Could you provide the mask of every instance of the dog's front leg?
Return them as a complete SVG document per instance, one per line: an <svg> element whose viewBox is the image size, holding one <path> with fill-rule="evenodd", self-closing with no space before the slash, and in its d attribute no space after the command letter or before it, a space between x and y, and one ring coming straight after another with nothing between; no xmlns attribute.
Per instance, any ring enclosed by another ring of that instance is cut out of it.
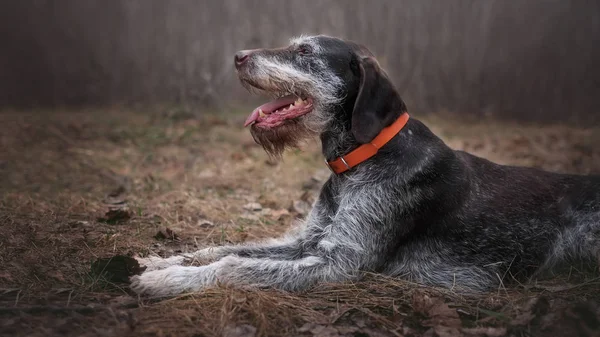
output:
<svg viewBox="0 0 600 337"><path fill-rule="evenodd" d="M154 296L174 295L186 291L195 291L220 283L236 285L247 285L255 287L269 287L292 291L302 290L321 282L335 282L357 279L362 270L376 270L384 262L386 255L381 253L387 249L386 245L393 240L393 235L396 230L394 224L386 222L397 203L386 200L389 196L370 186L352 193L346 192L339 208L330 225L325 227L322 239L300 259L292 260L277 260L269 258L248 258L231 255L209 265L198 267L189 267L175 266L161 270L146 272L132 280L132 289L139 293Z"/></svg>
<svg viewBox="0 0 600 337"><path fill-rule="evenodd" d="M146 267L146 271L158 270L187 263L197 262L201 264L205 264L216 261L228 255L234 255L246 257L288 260L299 258L302 254L302 245L303 237L301 232L297 234L291 234L284 237L263 242L257 242L239 245L234 245L211 247L205 248L194 252L177 255L166 258L155 256L151 256L143 258L137 258L139 264Z"/></svg>
<svg viewBox="0 0 600 337"><path fill-rule="evenodd" d="M216 278L221 282L237 285L248 285L256 287L269 287L292 291L302 290L319 283L355 280L360 277L362 271L373 271L379 269L386 263L387 255L391 245L395 245L399 236L403 235L412 228L410 224L397 223L392 220L401 205L397 200L402 200L398 190L390 190L389 186L394 183L388 181L360 183L360 179L354 179L350 185L341 187L341 199L335 212L322 227L322 234L312 250L306 251L303 258L291 261L275 261L268 259L255 259L232 256L225 257L213 266Z"/></svg>
<svg viewBox="0 0 600 337"><path fill-rule="evenodd" d="M195 252L191 254L191 258L212 262L231 255L235 255L240 257L255 258L261 259L266 258L276 260L293 260L298 259L304 255L304 248L305 244L312 240L312 237L318 229L326 225L329 221L327 214L332 213L330 205L326 204L323 197L320 197L314 207L309 213L305 221L282 237L261 242L255 242L237 245L232 245L212 247L206 248Z"/></svg>
<svg viewBox="0 0 600 337"><path fill-rule="evenodd" d="M270 287L291 291L302 290L321 282L334 282L357 279L361 266L366 266L371 258L370 254L371 250L360 249L361 243L353 242L334 247L330 241L325 247L320 248L311 255L295 260L276 260L268 258L248 258L231 255L223 258L211 264L199 267L173 266L160 270L148 271L139 276L132 277L132 289L139 294L155 297L176 295L185 292L192 292L221 283L237 286Z"/></svg>
<svg viewBox="0 0 600 337"><path fill-rule="evenodd" d="M216 261L226 256L235 255L242 257L257 258L268 258L278 260L293 260L301 257L303 253L303 244L307 239L307 237L316 224L324 224L327 218L324 214L327 209L319 200L311 211L305 221L282 237L261 242L256 242L238 245L233 245L210 247L202 249L197 251L164 258L156 256L151 256L143 258L137 258L140 265L145 266L147 271L157 270L187 263L197 262L204 264Z"/></svg>
<svg viewBox="0 0 600 337"><path fill-rule="evenodd" d="M353 278L349 274L356 274L338 261L329 260L325 257L311 256L296 260L280 260L244 258L231 255L206 266L193 267L183 266L172 266L165 269L145 272L141 275L132 277L131 282L131 289L141 295L152 297L161 297L177 295L182 293L199 291L207 287L215 286L219 283L237 286L270 287L293 291L304 289L321 281L326 282L340 281Z"/></svg>

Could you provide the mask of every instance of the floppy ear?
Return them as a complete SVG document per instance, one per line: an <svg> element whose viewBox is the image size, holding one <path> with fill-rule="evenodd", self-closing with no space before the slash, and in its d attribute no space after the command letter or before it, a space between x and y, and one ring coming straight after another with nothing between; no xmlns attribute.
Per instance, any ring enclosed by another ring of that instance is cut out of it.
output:
<svg viewBox="0 0 600 337"><path fill-rule="evenodd" d="M376 60L371 57L366 57L359 60L360 76L360 86L352 114L351 130L356 140L360 143L369 143L385 127L391 124L401 113L406 111L406 107L395 88L384 72L380 68Z"/></svg>

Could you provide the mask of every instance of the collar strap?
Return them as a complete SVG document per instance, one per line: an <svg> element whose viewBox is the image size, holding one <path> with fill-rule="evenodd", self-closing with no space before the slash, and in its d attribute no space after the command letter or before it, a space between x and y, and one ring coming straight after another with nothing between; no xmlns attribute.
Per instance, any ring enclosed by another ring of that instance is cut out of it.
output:
<svg viewBox="0 0 600 337"><path fill-rule="evenodd" d="M409 119L409 115L406 111L391 125L382 129L380 133L370 142L362 145L349 153L332 161L325 161L327 165L333 173L340 174L347 171L370 158L376 154L380 148L386 144L405 126Z"/></svg>

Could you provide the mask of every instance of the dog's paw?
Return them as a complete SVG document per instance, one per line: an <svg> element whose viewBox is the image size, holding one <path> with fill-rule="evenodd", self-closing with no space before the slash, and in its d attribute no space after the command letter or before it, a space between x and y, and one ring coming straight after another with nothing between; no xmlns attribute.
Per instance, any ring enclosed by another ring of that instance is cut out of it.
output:
<svg viewBox="0 0 600 337"><path fill-rule="evenodd" d="M147 271L139 275L130 277L130 288L136 293L143 296L154 297L167 297L189 292L193 292L201 290L205 285L203 281L202 267L171 266L165 269Z"/></svg>
<svg viewBox="0 0 600 337"><path fill-rule="evenodd" d="M206 265L215 262L219 260L226 255L221 254L221 247L208 247L195 252L193 255L193 262L200 265Z"/></svg>
<svg viewBox="0 0 600 337"><path fill-rule="evenodd" d="M157 256L149 256L144 258L136 257L135 258L141 266L145 266L146 267L145 271L147 272L164 269L172 266L179 265L183 264L185 260L185 256L173 256L168 258L164 258Z"/></svg>

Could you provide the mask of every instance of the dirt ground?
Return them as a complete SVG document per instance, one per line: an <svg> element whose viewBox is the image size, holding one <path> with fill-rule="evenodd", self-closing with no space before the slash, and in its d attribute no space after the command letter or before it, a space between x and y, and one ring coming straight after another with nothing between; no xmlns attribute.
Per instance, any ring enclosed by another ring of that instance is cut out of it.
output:
<svg viewBox="0 0 600 337"><path fill-rule="evenodd" d="M140 300L127 289L128 257L134 254L169 255L210 245L241 242L276 235L304 216L328 174L315 142L308 143L304 150L286 154L282 162L272 162L242 127L245 112L197 115L185 109L166 108L153 111L132 111L117 109L67 111L3 111L0 116L0 336L17 336L395 336L600 336L600 280L597 273L583 272L580 265L548 281L502 287L485 296L466 298L454 293L369 274L363 282L321 286L301 294L221 288L161 301ZM470 121L440 115L420 118L455 149L463 149L500 163L539 167L552 171L588 174L600 172L600 129L559 126L522 126L490 120Z"/></svg>

